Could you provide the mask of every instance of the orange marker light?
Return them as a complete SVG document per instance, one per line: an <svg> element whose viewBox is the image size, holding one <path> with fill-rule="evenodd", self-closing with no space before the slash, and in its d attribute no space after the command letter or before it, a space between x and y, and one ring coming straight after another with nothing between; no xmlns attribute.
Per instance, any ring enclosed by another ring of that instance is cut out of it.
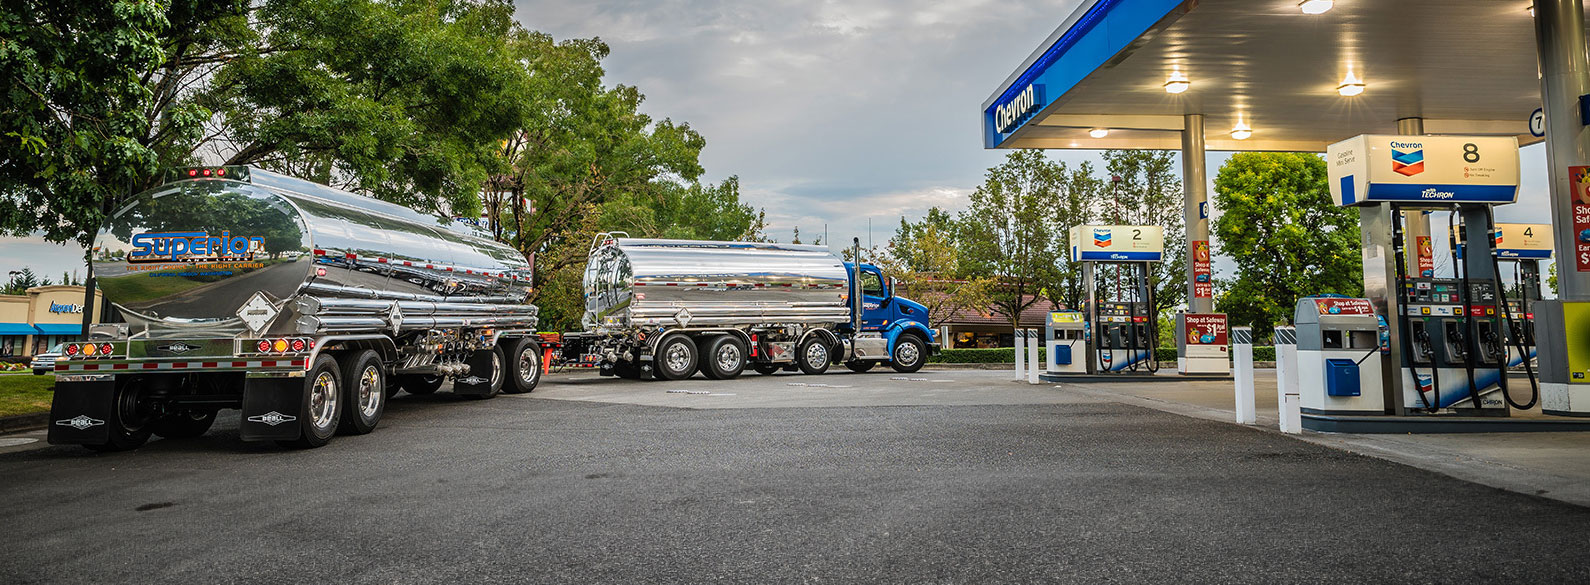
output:
<svg viewBox="0 0 1590 585"><path fill-rule="evenodd" d="M284 339L279 339L275 341L273 348L275 352L285 352L288 347L288 342Z"/></svg>

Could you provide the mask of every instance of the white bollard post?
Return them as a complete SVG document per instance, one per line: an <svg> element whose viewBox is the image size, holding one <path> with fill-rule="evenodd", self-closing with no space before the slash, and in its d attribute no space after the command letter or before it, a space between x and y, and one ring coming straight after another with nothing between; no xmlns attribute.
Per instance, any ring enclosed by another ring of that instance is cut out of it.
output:
<svg viewBox="0 0 1590 585"><path fill-rule="evenodd" d="M1013 340L1014 344L1014 367L1017 381L1024 379L1024 343L1025 339L1024 330L1017 328L1013 328L1014 334Z"/></svg>
<svg viewBox="0 0 1590 585"><path fill-rule="evenodd" d="M1040 367L1039 350L1042 334L1037 330L1026 330L1029 335L1027 350L1027 361L1028 365L1027 376L1027 382L1030 384L1038 384Z"/></svg>
<svg viewBox="0 0 1590 585"><path fill-rule="evenodd" d="M1296 393L1290 393L1285 396L1285 402L1283 419L1284 425L1283 432L1289 434L1301 434L1302 430L1301 423L1300 400L1300 394Z"/></svg>
<svg viewBox="0 0 1590 585"><path fill-rule="evenodd" d="M1253 367L1252 332L1251 327L1239 326L1231 329L1235 357L1236 407L1236 421L1242 424L1254 424L1256 420L1256 410Z"/></svg>
<svg viewBox="0 0 1590 585"><path fill-rule="evenodd" d="M1288 397L1299 398L1299 389L1296 336L1295 327L1289 326L1276 326L1273 343L1275 352L1277 383L1277 402L1279 427L1282 432L1293 433L1299 430L1290 425L1293 418L1289 416ZM1294 400L1292 412L1296 412L1296 400Z"/></svg>

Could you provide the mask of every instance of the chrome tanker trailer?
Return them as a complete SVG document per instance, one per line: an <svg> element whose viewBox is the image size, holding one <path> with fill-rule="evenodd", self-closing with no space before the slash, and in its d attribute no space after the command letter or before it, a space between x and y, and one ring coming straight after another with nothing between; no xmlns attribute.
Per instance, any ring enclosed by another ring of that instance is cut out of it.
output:
<svg viewBox="0 0 1590 585"><path fill-rule="evenodd" d="M866 371L881 363L903 372L918 371L938 345L923 305L894 295L877 266L844 262L825 247L774 243L640 239L614 233L597 235L590 249L584 280L585 307L582 332L566 335L561 360L599 367L602 374L634 378L683 379L699 371L712 380L737 377L747 367L764 374L790 369L816 375L841 362L854 371Z"/></svg>
<svg viewBox="0 0 1590 585"><path fill-rule="evenodd" d="M176 179L142 194L107 220L92 250L93 269L103 295L127 321L112 339L67 344L59 361L48 441L106 450L135 449L151 436L184 437L205 433L221 408L241 409L240 437L307 447L322 445L336 433L367 434L379 423L387 399L400 388L415 394L433 393L449 378L457 394L481 398L533 390L541 374L536 307L525 304L530 268L519 253L457 222L299 179L246 167L212 167L179 170Z"/></svg>

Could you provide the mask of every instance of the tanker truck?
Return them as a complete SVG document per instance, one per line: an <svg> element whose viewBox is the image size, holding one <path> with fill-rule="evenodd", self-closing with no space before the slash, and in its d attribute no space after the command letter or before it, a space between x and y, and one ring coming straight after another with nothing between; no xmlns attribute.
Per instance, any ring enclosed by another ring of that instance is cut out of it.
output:
<svg viewBox="0 0 1590 585"><path fill-rule="evenodd" d="M708 379L733 379L748 368L764 375L783 370L820 374L836 363L860 373L886 363L898 372L916 372L939 346L923 305L892 294L893 286L875 265L845 262L822 246L753 242L700 241L632 238L622 232L599 234L593 239L583 280L585 305L581 332L565 335L561 361L597 367L601 375L676 380L690 377L699 370Z"/></svg>
<svg viewBox="0 0 1590 585"><path fill-rule="evenodd" d="M173 438L205 434L221 409L240 409L240 435L244 441L275 441L290 447L319 447L338 434L369 434L380 422L387 400L401 388L416 395L434 393L449 379L456 394L477 398L532 391L542 375L536 307L526 304L530 268L522 255L468 225L300 179L250 167L227 166L184 169L109 217L90 251L92 267L104 297L125 320L110 338L67 344L55 367L57 379L47 440L107 451L137 448L154 435Z"/></svg>

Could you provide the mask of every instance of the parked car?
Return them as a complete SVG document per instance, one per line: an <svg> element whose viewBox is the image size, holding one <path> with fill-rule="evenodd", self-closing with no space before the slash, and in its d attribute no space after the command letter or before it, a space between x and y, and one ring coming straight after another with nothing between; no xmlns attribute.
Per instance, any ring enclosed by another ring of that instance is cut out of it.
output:
<svg viewBox="0 0 1590 585"><path fill-rule="evenodd" d="M56 359L62 355L64 343L55 345L46 352L35 355L32 360L31 365L34 374L39 375L54 371Z"/></svg>

